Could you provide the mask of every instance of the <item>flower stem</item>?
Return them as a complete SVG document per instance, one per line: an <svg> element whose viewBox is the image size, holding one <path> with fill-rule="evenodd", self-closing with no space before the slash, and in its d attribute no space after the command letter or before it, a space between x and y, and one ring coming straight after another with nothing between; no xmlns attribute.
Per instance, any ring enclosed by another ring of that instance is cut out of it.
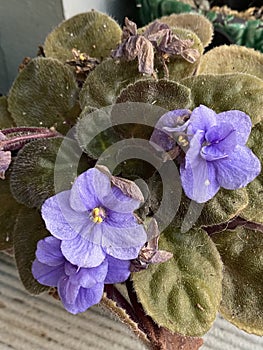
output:
<svg viewBox="0 0 263 350"><path fill-rule="evenodd" d="M146 335L138 326L138 324L133 318L137 319L131 306L121 293L112 285L107 285L105 289L106 293L105 292L100 302L100 305L108 310L113 314L129 328L144 344L147 348L151 349L151 345ZM131 314L131 316L127 311L128 309Z"/></svg>
<svg viewBox="0 0 263 350"><path fill-rule="evenodd" d="M16 127L18 128L13 128L5 129L1 131L3 135L7 135L9 136L5 139L0 141L0 150L7 151L11 151L18 150L24 146L27 142L32 141L38 139L44 139L59 136L60 134L54 129L32 127ZM13 137L9 135L14 134Z"/></svg>

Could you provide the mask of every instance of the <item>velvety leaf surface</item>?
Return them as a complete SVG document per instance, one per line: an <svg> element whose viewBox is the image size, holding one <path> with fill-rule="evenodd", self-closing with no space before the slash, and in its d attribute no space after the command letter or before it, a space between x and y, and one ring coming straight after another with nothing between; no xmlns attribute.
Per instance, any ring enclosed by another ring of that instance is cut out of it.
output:
<svg viewBox="0 0 263 350"><path fill-rule="evenodd" d="M99 158L102 153L111 145L115 144L116 142L120 141L120 137L111 126L110 110L106 109L98 110L91 112L89 106L82 111L76 127L76 137L81 148L85 152L91 157L95 159Z"/></svg>
<svg viewBox="0 0 263 350"><path fill-rule="evenodd" d="M95 11L90 11L90 12L79 14L63 22L50 33L47 37L44 46L46 56L56 58L64 62L69 59L73 58L71 50L74 48L86 53L91 57L102 58L109 56L111 52L117 45L120 41L122 32L120 26L112 18L105 14Z"/></svg>
<svg viewBox="0 0 263 350"><path fill-rule="evenodd" d="M33 209L29 209L24 207L17 216L17 220L14 232L14 246L15 258L18 271L22 282L27 291L33 294L38 294L48 289L49 287L44 286L38 283L34 278L31 271L31 267L33 262L35 258L35 253L37 246L37 242L50 234L45 228L45 225L38 211Z"/></svg>
<svg viewBox="0 0 263 350"><path fill-rule="evenodd" d="M154 126L160 117L160 113L157 112L157 106L165 109L163 110L186 109L191 106L190 91L191 90L178 83L171 81L163 80L158 81L146 80L138 81L122 90L115 103L139 102L140 103L149 104L155 107L146 107L148 113L142 104L141 109L141 114L140 121L145 120L145 124L125 124L120 125L120 113L113 113L112 120L113 118L113 123L117 125L115 128L120 134L126 138L133 137L149 139L153 131L153 129L149 127L148 128L144 125L148 125ZM133 120L138 120L138 116L132 110L136 110L131 106L131 110L129 114L129 123L132 123ZM129 108L127 103L127 105L127 111ZM118 106L115 107L118 111ZM162 112L164 115L165 111Z"/></svg>
<svg viewBox="0 0 263 350"><path fill-rule="evenodd" d="M158 81L146 80L138 81L130 85L126 88L122 90L115 103L135 102L139 102L146 103L161 107L168 110L188 108L191 105L190 90L183 85L169 80L162 79Z"/></svg>
<svg viewBox="0 0 263 350"><path fill-rule="evenodd" d="M8 110L8 105L7 98L6 96L2 96L1 98L0 96L0 129L8 128L11 127L15 126L15 124Z"/></svg>
<svg viewBox="0 0 263 350"><path fill-rule="evenodd" d="M215 246L207 234L200 230L192 230L187 233L181 233L180 230L170 227L161 235L159 248L172 252L174 257L167 262L151 266L146 270L133 274L134 286L139 299L143 306L146 313L150 315L157 324L165 327L171 331L180 333L184 335L199 336L207 332L214 320L221 300L222 266L219 254Z"/></svg>
<svg viewBox="0 0 263 350"><path fill-rule="evenodd" d="M221 188L217 194L210 200L205 204L203 208L200 216L197 221L197 225L205 225L207 226L219 224L228 221L241 212L248 204L248 196L247 192L245 188L234 190L228 190Z"/></svg>
<svg viewBox="0 0 263 350"><path fill-rule="evenodd" d="M187 232L192 227L211 226L226 222L230 220L241 212L248 204L248 196L247 192L244 188L232 191L221 188L217 194L212 199L205 203L197 203L189 199L183 193L180 202L180 206L174 220L175 225L179 228L180 227L183 232Z"/></svg>
<svg viewBox="0 0 263 350"><path fill-rule="evenodd" d="M126 62L117 62L112 59L108 59L101 63L95 70L90 73L86 80L80 93L80 104L82 109L88 106L95 108L101 108L110 105L114 103L121 90L131 83L143 78L142 74L139 73L138 68L138 61ZM150 78L149 76L145 76L146 78Z"/></svg>
<svg viewBox="0 0 263 350"><path fill-rule="evenodd" d="M17 201L24 204L29 207L35 207L39 208L46 199L58 192L71 188L72 183L77 175L77 165L74 163L80 160L79 148L76 143L70 140L61 148L62 138L53 138L55 139L37 140L26 145L18 154L13 166L13 171L11 177L11 189L13 194ZM83 159L83 163L81 163L81 167L88 168L88 162ZM59 161L56 157L60 148L60 154ZM56 170L56 179L54 179L54 170Z"/></svg>
<svg viewBox="0 0 263 350"><path fill-rule="evenodd" d="M192 13L182 13L180 14L173 14L169 16L165 16L158 19L160 22L168 24L171 27L177 27L182 28L189 29L195 33L200 39L204 47L210 44L213 36L213 26L211 22L205 17L201 15Z"/></svg>
<svg viewBox="0 0 263 350"><path fill-rule="evenodd" d="M223 45L214 48L202 56L199 67L198 66L197 74L215 74L238 73L244 73L253 75L263 80L263 54L253 49L242 46L233 45L227 46L228 45Z"/></svg>
<svg viewBox="0 0 263 350"><path fill-rule="evenodd" d="M226 231L213 235L212 238L216 245L222 258L224 266L223 283L223 291L222 302L220 307L220 311L223 317L238 327L248 332L263 336L263 285L262 281L263 269L263 236L262 232L249 230L243 228L239 228L234 231Z"/></svg>
<svg viewBox="0 0 263 350"><path fill-rule="evenodd" d="M260 175L253 181L247 185L246 190L248 194L249 202L248 206L240 213L240 216L247 220L256 222L263 223L263 171L261 171ZM263 121L254 126L251 133L247 144L261 161L261 166L263 169L263 151L262 153L263 145Z"/></svg>
<svg viewBox="0 0 263 350"><path fill-rule="evenodd" d="M169 79L172 80L179 81L184 78L192 76L195 72L199 64L200 58L195 61L194 63L190 63L180 56L173 56L175 57L170 57L168 63L167 61L167 65L169 72ZM204 50L203 45L201 41L197 35L192 31L188 29L180 28L173 28L173 33L175 33L180 39L189 40L193 41L193 46L192 44L191 49L195 49L199 52L200 56L202 55ZM158 77L161 78L165 77L166 72L161 63L156 62L156 66L158 73Z"/></svg>
<svg viewBox="0 0 263 350"><path fill-rule="evenodd" d="M201 75L185 79L181 82L189 87L192 93L193 108L203 104L212 109L218 113L224 111L237 109L247 113L251 118L254 125L262 120L263 92L263 80L247 74L237 73L238 74L206 75Z"/></svg>
<svg viewBox="0 0 263 350"><path fill-rule="evenodd" d="M22 207L13 197L10 192L9 170L6 175L6 180L0 180L0 194L1 192L0 201L0 250L4 250L12 247L13 243L13 234L14 228L16 221L17 216L20 211Z"/></svg>
<svg viewBox="0 0 263 350"><path fill-rule="evenodd" d="M41 126L50 127L54 126L56 129L66 131L78 115L77 101L78 89L73 74L69 68L58 61L54 59L40 58L36 58L31 61L19 74L13 84L9 93L8 102L8 108L16 124L20 126Z"/></svg>

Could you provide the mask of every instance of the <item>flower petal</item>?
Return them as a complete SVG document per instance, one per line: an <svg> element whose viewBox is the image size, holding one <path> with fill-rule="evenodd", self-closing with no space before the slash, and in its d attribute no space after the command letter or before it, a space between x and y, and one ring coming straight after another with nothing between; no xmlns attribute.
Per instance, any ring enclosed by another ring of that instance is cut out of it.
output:
<svg viewBox="0 0 263 350"><path fill-rule="evenodd" d="M123 260L117 259L108 255L107 254L108 266L108 272L104 283L108 284L119 283L123 282L127 280L130 274L130 261L128 260Z"/></svg>
<svg viewBox="0 0 263 350"><path fill-rule="evenodd" d="M46 228L50 231L52 235L59 239L64 240L70 240L77 236L79 232L81 232L86 225L89 220L88 213L79 213L75 211L70 207L69 202L70 191L64 191L59 193L54 196L47 199L42 206L41 213L46 225Z"/></svg>
<svg viewBox="0 0 263 350"><path fill-rule="evenodd" d="M112 210L121 213L130 213L137 209L140 205L141 203L139 200L132 198L127 195L126 195L118 188L119 187L113 186L107 195L103 199L102 204L105 209Z"/></svg>
<svg viewBox="0 0 263 350"><path fill-rule="evenodd" d="M248 147L238 145L233 153L227 158L214 162L215 167L217 172L217 179L219 184L224 188L234 190L246 186L250 182L254 180L256 176L258 176L261 170L261 165L259 160Z"/></svg>
<svg viewBox="0 0 263 350"><path fill-rule="evenodd" d="M245 145L248 139L249 135L251 131L252 124L251 120L249 116L243 112L238 110L230 110L232 111L228 111L217 114L216 118L217 120L217 124L221 124L223 122L231 123L236 131L237 133L237 142L241 145Z"/></svg>
<svg viewBox="0 0 263 350"><path fill-rule="evenodd" d="M104 285L103 283L97 283L94 287L86 289L81 287L79 290L76 300L72 304L68 304L66 300L62 300L64 306L66 310L73 314L75 314L86 311L88 308L94 305L99 303L103 295Z"/></svg>
<svg viewBox="0 0 263 350"><path fill-rule="evenodd" d="M106 258L99 266L92 268L80 268L75 275L71 276L71 283L78 284L82 287L85 288L89 288L93 287L96 283L100 282L104 282L108 269L108 262Z"/></svg>
<svg viewBox="0 0 263 350"><path fill-rule="evenodd" d="M135 246L143 246L147 239L147 235L143 225L139 224L133 225L126 225L128 226L123 225L120 227L113 226L106 223L102 227L103 234L102 235L102 241L101 243L104 248L108 246L123 248L127 248Z"/></svg>
<svg viewBox="0 0 263 350"><path fill-rule="evenodd" d="M203 159L200 155L200 141L203 137L203 131L198 131L193 137L190 143L190 147L187 153L186 152L185 164L181 165L180 170L182 185L186 195L191 199L199 203L203 203L209 200L216 194L220 187L216 179L216 174L215 169L212 162L208 162Z"/></svg>
<svg viewBox="0 0 263 350"><path fill-rule="evenodd" d="M123 228L113 227L107 224L103 225L102 246L105 252L110 255L116 258L126 260L137 258L140 250L147 240L147 236L143 226L141 225L137 225L133 227L129 227Z"/></svg>
<svg viewBox="0 0 263 350"><path fill-rule="evenodd" d="M37 259L41 262L47 265L52 266L57 266L63 264L65 260L62 253L60 247L61 243L62 242L54 237L50 236L38 241L36 255Z"/></svg>
<svg viewBox="0 0 263 350"><path fill-rule="evenodd" d="M201 149L201 155L204 159L208 161L212 161L227 157L233 152L237 144L237 135L235 130L232 125L233 124L227 123L221 123L220 125L216 125L210 128L205 135L206 140L208 144Z"/></svg>
<svg viewBox="0 0 263 350"><path fill-rule="evenodd" d="M176 142L175 137L174 139L171 133L177 131L182 131L187 127L186 123L183 123L183 125L180 125L181 120L180 117L186 116L190 116L190 110L184 109L178 109L180 110L175 110L167 112L160 118L156 124L153 132L150 139L150 142L154 148L160 151L169 151L175 148ZM169 128L169 130L166 129Z"/></svg>
<svg viewBox="0 0 263 350"><path fill-rule="evenodd" d="M40 283L47 286L56 287L60 278L65 275L64 270L64 263L60 265L56 266L49 266L40 262L38 259L35 259L32 265L32 273L35 279Z"/></svg>
<svg viewBox="0 0 263 350"><path fill-rule="evenodd" d="M107 224L114 227L122 228L126 228L138 226L138 222L133 213L123 213L112 211L108 211L107 213L108 215L106 219L105 220L105 224Z"/></svg>
<svg viewBox="0 0 263 350"><path fill-rule="evenodd" d="M62 253L69 262L80 267L89 267L89 268L98 266L102 263L105 258L105 254L100 244L95 244L87 239L83 239L79 234L77 237L72 240L66 240L62 241L61 246Z"/></svg>
<svg viewBox="0 0 263 350"><path fill-rule="evenodd" d="M200 107L195 108L192 112L190 119L190 122L188 127L187 132L190 136L194 135L198 130L203 130L201 131L207 132L212 126L216 125L216 113L211 109L203 105L198 106Z"/></svg>
<svg viewBox="0 0 263 350"><path fill-rule="evenodd" d="M10 164L12 160L11 153L10 151L0 151L0 177L1 179L5 179L5 173L9 167Z"/></svg>
<svg viewBox="0 0 263 350"><path fill-rule="evenodd" d="M75 301L79 292L80 287L81 286L70 283L69 278L66 276L63 277L62 276L58 282L57 289L58 287L58 293L63 303L68 304L73 304Z"/></svg>
<svg viewBox="0 0 263 350"><path fill-rule="evenodd" d="M72 187L70 197L70 204L73 209L79 212L83 212L91 210L98 206L102 203L102 199L107 196L111 189L110 179L104 174L96 168L92 168L79 175L75 181Z"/></svg>

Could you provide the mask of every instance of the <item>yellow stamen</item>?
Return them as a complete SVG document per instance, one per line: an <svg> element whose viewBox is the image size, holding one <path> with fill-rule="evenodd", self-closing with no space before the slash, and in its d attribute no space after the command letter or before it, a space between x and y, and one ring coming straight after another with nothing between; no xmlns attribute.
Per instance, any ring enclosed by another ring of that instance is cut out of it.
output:
<svg viewBox="0 0 263 350"><path fill-rule="evenodd" d="M99 208L97 207L93 209L91 214L91 218L94 223L101 223L103 222L104 212L102 208Z"/></svg>
<svg viewBox="0 0 263 350"><path fill-rule="evenodd" d="M178 142L184 147L188 145L189 143L184 136L180 135L178 138Z"/></svg>

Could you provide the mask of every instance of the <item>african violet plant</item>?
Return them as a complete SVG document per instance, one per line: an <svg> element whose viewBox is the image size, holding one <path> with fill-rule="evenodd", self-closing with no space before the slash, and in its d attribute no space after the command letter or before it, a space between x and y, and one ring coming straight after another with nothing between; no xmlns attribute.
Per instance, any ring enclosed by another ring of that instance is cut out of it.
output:
<svg viewBox="0 0 263 350"><path fill-rule="evenodd" d="M105 14L94 11L78 15L62 23L47 36L39 57L25 61L7 96L0 98L1 134L1 175L0 248L14 254L21 281L32 295L47 291L61 301L66 310L74 314L85 311L94 304L100 303L127 324L149 349L198 349L202 343L201 337L209 330L218 312L225 318L243 330L259 335L263 335L263 286L262 282L263 262L262 152L263 56L252 49L236 46L221 46L203 54L213 35L212 26L206 18L196 14L185 15L185 22L175 16L162 18L140 29L126 18L123 32L115 21Z"/></svg>

